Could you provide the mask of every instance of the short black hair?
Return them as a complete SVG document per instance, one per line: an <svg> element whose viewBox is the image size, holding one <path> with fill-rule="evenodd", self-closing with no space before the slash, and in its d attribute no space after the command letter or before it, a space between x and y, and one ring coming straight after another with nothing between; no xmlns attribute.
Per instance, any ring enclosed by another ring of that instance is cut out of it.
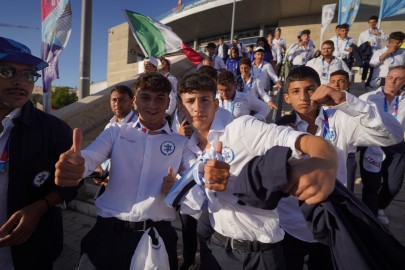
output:
<svg viewBox="0 0 405 270"><path fill-rule="evenodd" d="M342 28L341 27L341 25L339 24L337 24L335 28L336 29Z"/></svg>
<svg viewBox="0 0 405 270"><path fill-rule="evenodd" d="M234 84L235 82L235 78L234 74L230 71L222 71L218 76L217 80L217 84L224 85L230 84Z"/></svg>
<svg viewBox="0 0 405 270"><path fill-rule="evenodd" d="M209 42L206 46L206 48L216 48L216 44L212 42Z"/></svg>
<svg viewBox="0 0 405 270"><path fill-rule="evenodd" d="M319 75L313 68L306 66L299 66L290 71L286 79L285 88L286 93L288 93L289 86L291 82L300 81L304 81L309 80L314 81L318 87L321 83Z"/></svg>
<svg viewBox="0 0 405 270"><path fill-rule="evenodd" d="M167 64L169 72L171 68L171 66L170 61L167 59L163 57L159 59L161 60L160 61L163 63L164 62Z"/></svg>
<svg viewBox="0 0 405 270"><path fill-rule="evenodd" d="M350 25L346 23L344 23L340 25L340 28L343 29L349 29L350 27Z"/></svg>
<svg viewBox="0 0 405 270"><path fill-rule="evenodd" d="M404 33L400 31L395 31L397 32L393 32L389 35L389 39L393 39L398 41L403 42L405 38L405 34Z"/></svg>
<svg viewBox="0 0 405 270"><path fill-rule="evenodd" d="M124 85L117 85L113 87L110 93L111 95L113 92L117 92L121 94L127 94L131 100L134 98L134 94L132 90L128 87Z"/></svg>
<svg viewBox="0 0 405 270"><path fill-rule="evenodd" d="M171 90L171 83L166 77L159 73L144 73L140 74L136 81L134 87L136 96L138 94L139 90L151 90L155 92L162 92L168 95L170 94Z"/></svg>
<svg viewBox="0 0 405 270"><path fill-rule="evenodd" d="M209 76L210 77L214 80L216 81L217 79L218 72L214 67L210 66L201 66L197 71L196 73L200 74L204 74Z"/></svg>
<svg viewBox="0 0 405 270"><path fill-rule="evenodd" d="M308 35L312 34L310 33L312 32L308 29L303 29L305 30L302 30L299 37L300 37L305 34Z"/></svg>
<svg viewBox="0 0 405 270"><path fill-rule="evenodd" d="M378 16L374 15L372 16L368 19L368 21L373 20L379 21L378 20Z"/></svg>
<svg viewBox="0 0 405 270"><path fill-rule="evenodd" d="M178 84L178 92L180 95L186 93L191 93L194 91L208 91L212 93L213 97L217 96L216 95L216 82L210 76L203 74L193 73L188 75L187 75L180 80Z"/></svg>
<svg viewBox="0 0 405 270"><path fill-rule="evenodd" d="M349 83L349 76L348 72L344 71L346 70L339 69L341 70L337 70L333 72L330 75L330 79L333 76L337 75L341 75L345 76L345 78Z"/></svg>
<svg viewBox="0 0 405 270"><path fill-rule="evenodd" d="M239 62L239 66L241 66L243 64L249 66L251 68L252 68L252 64L250 59L245 57L246 58L242 58Z"/></svg>
<svg viewBox="0 0 405 270"><path fill-rule="evenodd" d="M331 45L334 49L334 42L330 40L327 40L323 42L322 45L322 46L325 45Z"/></svg>

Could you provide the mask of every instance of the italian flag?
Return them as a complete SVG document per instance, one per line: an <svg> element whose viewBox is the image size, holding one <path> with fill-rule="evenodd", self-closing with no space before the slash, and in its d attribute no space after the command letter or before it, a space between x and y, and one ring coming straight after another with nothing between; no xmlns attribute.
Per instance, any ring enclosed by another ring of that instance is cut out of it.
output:
<svg viewBox="0 0 405 270"><path fill-rule="evenodd" d="M167 54L174 53L182 51L193 64L197 65L202 62L203 58L200 54L189 47L179 38L177 34L173 32L171 28L154 20L149 17L133 11L124 10L124 14L135 37L145 56L152 56L158 58L166 55Z"/></svg>

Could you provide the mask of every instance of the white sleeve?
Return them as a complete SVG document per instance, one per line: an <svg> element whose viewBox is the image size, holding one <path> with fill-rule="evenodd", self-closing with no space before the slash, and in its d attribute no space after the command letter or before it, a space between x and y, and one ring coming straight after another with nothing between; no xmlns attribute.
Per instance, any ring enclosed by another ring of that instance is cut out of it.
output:
<svg viewBox="0 0 405 270"><path fill-rule="evenodd" d="M215 58L219 60L217 60L218 62L221 70L222 69L226 69L226 66L223 61L220 57Z"/></svg>
<svg viewBox="0 0 405 270"><path fill-rule="evenodd" d="M370 102L366 102L358 98L351 94L346 92L346 101L334 107L338 110L337 121L341 121L342 125L342 131L345 132L348 139L348 144L358 146L386 146L398 143L403 140L403 131L401 126L397 120L389 114L377 108L376 104Z"/></svg>
<svg viewBox="0 0 405 270"><path fill-rule="evenodd" d="M383 62L384 61L380 61L379 57L383 54L383 49L378 49L380 50L376 50L373 54L370 61L370 66L375 67L376 67L380 66Z"/></svg>
<svg viewBox="0 0 405 270"><path fill-rule="evenodd" d="M256 112L254 115L256 118L262 121L265 121L268 114L269 114L270 110L270 108L267 103L254 97L249 95L248 97L249 107L250 110Z"/></svg>
<svg viewBox="0 0 405 270"><path fill-rule="evenodd" d="M359 38L357 44L357 46L359 46L365 42L363 33L364 32L360 33Z"/></svg>
<svg viewBox="0 0 405 270"><path fill-rule="evenodd" d="M267 103L272 100L270 96L266 93L264 85L265 85L265 82L260 78L256 78L251 91L251 94L256 97L258 96L264 101Z"/></svg>
<svg viewBox="0 0 405 270"><path fill-rule="evenodd" d="M353 73L352 72L348 67L346 63L342 60L341 61L343 70L344 70L348 73L349 77L349 81L352 82L352 77Z"/></svg>
<svg viewBox="0 0 405 270"><path fill-rule="evenodd" d="M267 64L266 67L266 71L273 82L275 83L279 81L279 79L275 73L275 72L271 64Z"/></svg>

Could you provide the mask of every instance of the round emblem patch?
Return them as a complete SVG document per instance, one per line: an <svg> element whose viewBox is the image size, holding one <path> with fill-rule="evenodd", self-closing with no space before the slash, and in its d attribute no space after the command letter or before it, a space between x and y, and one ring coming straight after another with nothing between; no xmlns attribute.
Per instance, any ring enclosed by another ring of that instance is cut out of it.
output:
<svg viewBox="0 0 405 270"><path fill-rule="evenodd" d="M175 147L176 148L174 143L170 141L166 141L162 143L160 147L161 153L164 155L170 155L175 151Z"/></svg>
<svg viewBox="0 0 405 270"><path fill-rule="evenodd" d="M41 172L36 175L35 176L33 180L33 185L37 187L41 186L49 177L51 173L48 171L43 171Z"/></svg>
<svg viewBox="0 0 405 270"><path fill-rule="evenodd" d="M235 156L235 155L232 149L226 146L224 148L223 146L222 153L223 158L224 156L225 162L229 163L233 161Z"/></svg>
<svg viewBox="0 0 405 270"><path fill-rule="evenodd" d="M234 108L240 108L241 107L241 103L239 102L235 102L234 106L236 107Z"/></svg>

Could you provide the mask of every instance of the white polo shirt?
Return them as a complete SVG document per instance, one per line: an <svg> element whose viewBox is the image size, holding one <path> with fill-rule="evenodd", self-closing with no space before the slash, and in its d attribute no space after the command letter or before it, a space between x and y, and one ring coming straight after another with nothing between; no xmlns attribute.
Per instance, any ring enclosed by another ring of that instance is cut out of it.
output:
<svg viewBox="0 0 405 270"><path fill-rule="evenodd" d="M226 162L230 164L230 178L226 190L222 192L217 192L219 200L223 207L218 211L209 215L211 227L221 234L235 239L252 241L255 240L266 243L273 243L281 241L284 236L284 231L280 228L277 210L266 210L239 204L237 197L233 195L234 182L244 165L254 157L258 155L262 155L273 146L278 145L290 147L293 151L293 156L297 157L301 155L299 151L295 149L295 143L298 137L305 133L296 131L289 127L277 126L273 124L267 124L251 116L242 116L229 123L223 122L220 118L215 117L208 135L208 140L213 147L218 140L223 142L223 154ZM199 140L194 133L189 142L189 147L197 154L202 153L197 145ZM198 200L192 197L202 190L198 187L194 187L190 193L186 196L189 201Z"/></svg>
<svg viewBox="0 0 405 270"><path fill-rule="evenodd" d="M138 120L138 116L136 115L134 111L131 110L124 119L120 122L117 121L117 117L115 115L111 118L109 122L105 127L105 129L109 128L111 125L115 124L119 126L121 126L125 123L136 122Z"/></svg>
<svg viewBox="0 0 405 270"><path fill-rule="evenodd" d="M347 175L346 164L349 145L362 146L367 146L378 145L385 146L395 144L401 142L402 131L396 120L382 111L381 116L376 104L365 102L346 92L347 101L326 110L321 107L315 123L318 127L315 135L324 137L325 128L326 122L329 125L330 141L336 148L338 155L338 164L337 179L346 186L347 180ZM313 238L312 233L308 228L299 207L298 200L294 197L290 196L281 200L278 205L281 227L287 232L296 238L308 242L316 242ZM298 116L294 125L295 130L306 131L309 124Z"/></svg>
<svg viewBox="0 0 405 270"><path fill-rule="evenodd" d="M346 71L349 75L349 79L351 78L352 72L347 66L345 62L339 59L334 57L331 61L332 62L328 63L324 60L322 56L319 56L319 57L311 59L306 65L316 70L319 75L321 82L321 84L325 84L325 85L329 83L330 75L333 72L338 70L342 70Z"/></svg>
<svg viewBox="0 0 405 270"><path fill-rule="evenodd" d="M370 66L374 67L374 70L372 75L371 84L372 86L376 86L379 85L378 79L381 78L385 78L388 74L389 68L394 66L405 65L405 49L399 49L395 52L391 54L382 61L380 61L379 57L386 52L387 52L388 48L389 47L384 47L384 48L377 50L374 52L370 61Z"/></svg>
<svg viewBox="0 0 405 270"><path fill-rule="evenodd" d="M237 118L244 115L249 115L253 112L255 112L254 116L261 121L265 121L266 117L270 111L268 104L251 95L247 94L237 91L235 91L235 97L231 100L223 100L219 94L217 94L217 99L218 97L220 107L227 110L233 114L234 118Z"/></svg>
<svg viewBox="0 0 405 270"><path fill-rule="evenodd" d="M91 145L81 152L85 160L85 175L89 175L102 161L111 158L110 181L104 193L96 199L97 214L103 217L115 217L121 220L135 222L150 219L154 221L166 220L171 221L176 219L175 209L167 206L163 201L165 196L162 192L163 177L167 175L168 168L172 167L175 175L189 168L195 161L195 156L187 146L188 139L181 135L172 133L167 123L159 130L161 134L153 135L140 131L138 127L141 122L137 121L119 127L114 125L102 132Z"/></svg>

